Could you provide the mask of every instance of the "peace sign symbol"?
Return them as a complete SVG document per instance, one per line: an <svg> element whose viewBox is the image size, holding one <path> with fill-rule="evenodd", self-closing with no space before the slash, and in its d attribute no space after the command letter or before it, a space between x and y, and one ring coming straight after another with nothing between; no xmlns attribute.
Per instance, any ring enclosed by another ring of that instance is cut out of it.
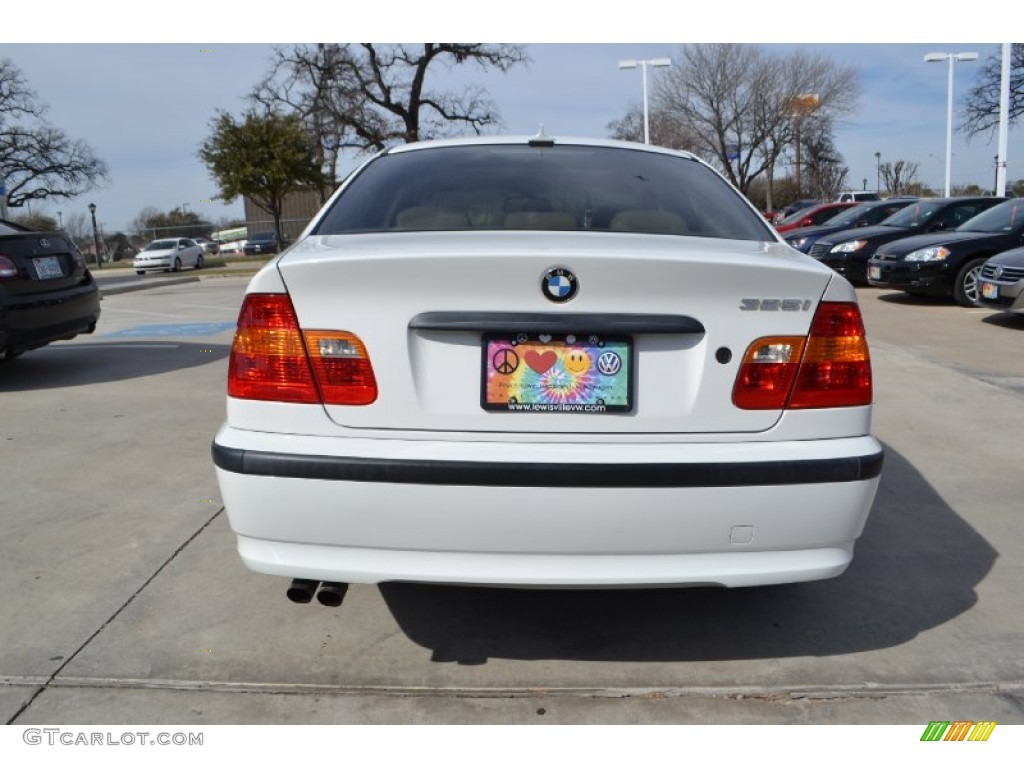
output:
<svg viewBox="0 0 1024 768"><path fill-rule="evenodd" d="M492 365L494 370L499 373L505 375L509 375L517 370L519 363L519 357L511 348L502 348L495 353L492 358Z"/></svg>

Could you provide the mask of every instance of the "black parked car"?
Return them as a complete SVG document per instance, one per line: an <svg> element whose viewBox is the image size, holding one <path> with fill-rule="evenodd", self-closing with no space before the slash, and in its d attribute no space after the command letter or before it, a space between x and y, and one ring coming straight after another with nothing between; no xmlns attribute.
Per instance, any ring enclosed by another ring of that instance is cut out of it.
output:
<svg viewBox="0 0 1024 768"><path fill-rule="evenodd" d="M829 266L855 284L867 285L867 263L880 246L893 241L924 233L951 230L991 207L1002 202L1007 198L983 197L962 197L915 200L877 226L844 230L819 239L810 250L810 255Z"/></svg>
<svg viewBox="0 0 1024 768"><path fill-rule="evenodd" d="M979 274L984 263L995 254L1024 245L1024 199L1010 199L981 213L950 232L928 234L902 239L878 248L874 257L868 263L868 280L871 285L899 289L912 294L950 296L961 306L977 306L979 297Z"/></svg>
<svg viewBox="0 0 1024 768"><path fill-rule="evenodd" d="M64 233L38 232L7 221L0 221L0 359L14 358L24 352L58 340L70 339L79 334L93 332L100 316L100 302L98 288L79 250Z"/></svg>
<svg viewBox="0 0 1024 768"><path fill-rule="evenodd" d="M809 253L814 244L823 237L848 229L876 225L914 201L913 197L861 203L840 213L825 223L815 226L804 227L785 233L784 237L791 246L805 253Z"/></svg>
<svg viewBox="0 0 1024 768"><path fill-rule="evenodd" d="M244 253L247 255L276 254L282 249L275 231L256 233L249 238L244 246Z"/></svg>

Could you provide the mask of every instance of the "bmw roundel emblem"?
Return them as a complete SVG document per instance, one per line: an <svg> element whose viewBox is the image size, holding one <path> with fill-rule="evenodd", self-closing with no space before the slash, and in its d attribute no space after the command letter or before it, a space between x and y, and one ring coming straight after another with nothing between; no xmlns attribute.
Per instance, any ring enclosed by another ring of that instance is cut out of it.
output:
<svg viewBox="0 0 1024 768"><path fill-rule="evenodd" d="M574 297L578 290L578 281L575 275L568 269L561 267L554 267L547 270L542 277L542 291L546 298L557 303L562 303L568 301Z"/></svg>

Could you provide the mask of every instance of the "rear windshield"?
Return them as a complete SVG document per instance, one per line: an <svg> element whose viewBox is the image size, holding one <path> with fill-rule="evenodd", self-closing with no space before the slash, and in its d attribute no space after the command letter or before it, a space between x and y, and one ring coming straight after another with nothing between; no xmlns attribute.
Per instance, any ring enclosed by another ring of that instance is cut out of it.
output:
<svg viewBox="0 0 1024 768"><path fill-rule="evenodd" d="M439 230L547 230L636 232L766 241L776 240L765 222L726 182L705 166L693 160L639 150L579 146L475 145L435 148L384 155L369 163L352 181L313 230L317 234Z"/></svg>

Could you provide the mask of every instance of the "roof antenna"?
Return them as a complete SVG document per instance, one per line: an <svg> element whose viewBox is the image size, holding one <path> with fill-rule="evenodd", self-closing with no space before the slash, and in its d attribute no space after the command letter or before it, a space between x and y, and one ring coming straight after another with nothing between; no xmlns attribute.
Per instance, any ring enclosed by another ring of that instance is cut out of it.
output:
<svg viewBox="0 0 1024 768"><path fill-rule="evenodd" d="M553 147L555 143L553 139L545 134L543 124L541 124L537 134L529 140L528 144L532 147Z"/></svg>

